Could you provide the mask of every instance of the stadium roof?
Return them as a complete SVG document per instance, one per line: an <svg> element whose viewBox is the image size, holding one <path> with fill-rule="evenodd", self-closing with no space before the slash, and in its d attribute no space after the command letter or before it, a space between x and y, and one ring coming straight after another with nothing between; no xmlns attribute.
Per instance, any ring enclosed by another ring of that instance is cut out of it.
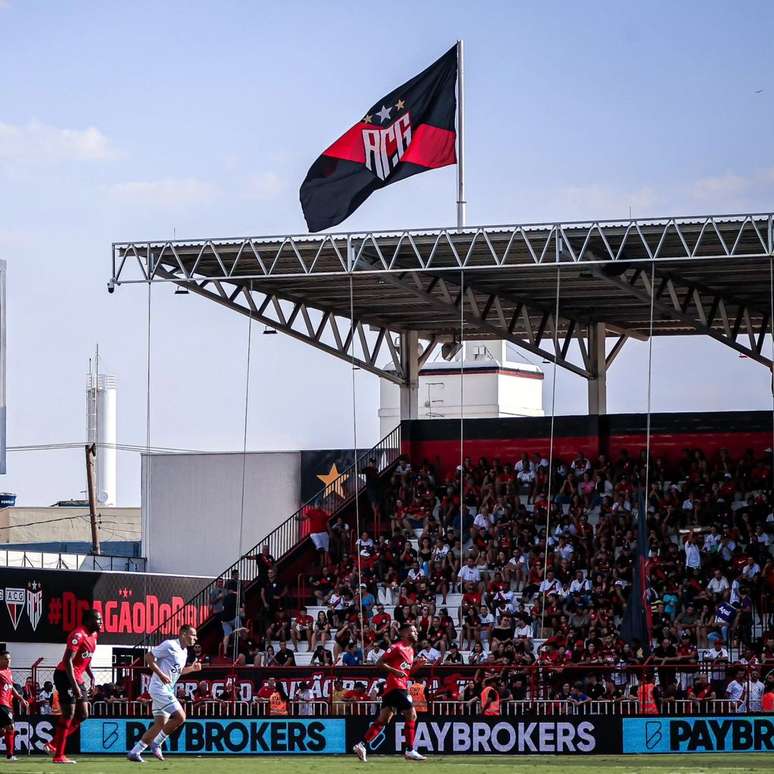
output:
<svg viewBox="0 0 774 774"><path fill-rule="evenodd" d="M770 367L763 345L771 324L771 262L774 252L772 213L439 229L217 239L114 242L111 287L132 282L172 282L398 383L406 383L405 336L415 333L423 343L420 366L441 343L468 339L505 339L592 380L605 370L628 338L647 339L653 303L653 335L707 335ZM603 331L613 344L599 356L599 337ZM553 324L559 287L558 324ZM349 323L352 308L356 325Z"/></svg>

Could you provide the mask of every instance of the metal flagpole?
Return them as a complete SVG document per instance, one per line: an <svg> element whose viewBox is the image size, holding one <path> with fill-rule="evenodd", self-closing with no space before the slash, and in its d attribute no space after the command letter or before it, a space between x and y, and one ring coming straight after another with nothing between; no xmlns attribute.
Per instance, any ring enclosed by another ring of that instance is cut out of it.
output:
<svg viewBox="0 0 774 774"><path fill-rule="evenodd" d="M457 79L457 227L462 229L466 224L466 206L464 182L464 69L463 40L457 40L457 47L458 72Z"/></svg>

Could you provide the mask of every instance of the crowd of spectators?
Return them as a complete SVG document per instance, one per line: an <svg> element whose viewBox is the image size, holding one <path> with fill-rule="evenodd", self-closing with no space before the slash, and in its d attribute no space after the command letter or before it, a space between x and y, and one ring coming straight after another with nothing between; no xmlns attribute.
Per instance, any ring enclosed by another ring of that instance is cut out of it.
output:
<svg viewBox="0 0 774 774"><path fill-rule="evenodd" d="M300 649L312 651L314 666L375 664L404 622L415 623L420 633L419 653L428 663L497 665L512 678L500 691L517 695L527 688L526 669L546 665L544 689L551 696L624 696L633 683L616 684L613 676L629 667L651 667L660 698L689 698L699 673L710 678L697 688L723 698L734 681L734 667L744 667L748 682L774 669L774 578L771 452L747 452L734 459L725 449L711 455L687 448L677 460L652 459L646 488L645 454L589 457L581 453L549 462L545 454L522 454L515 460L466 458L461 466L444 471L426 461L416 464L402 456L385 481L367 474L368 507L361 509L362 532L358 535L341 514L328 525L328 540L315 540L320 565L306 577L309 608L301 607L278 576L275 561L266 546L255 556L260 597L259 613L249 621L238 607L238 577L224 583L211 600L224 628L222 651L243 664L292 666ZM637 512L642 501L646 508L649 641L623 642L621 627L637 557Z"/></svg>

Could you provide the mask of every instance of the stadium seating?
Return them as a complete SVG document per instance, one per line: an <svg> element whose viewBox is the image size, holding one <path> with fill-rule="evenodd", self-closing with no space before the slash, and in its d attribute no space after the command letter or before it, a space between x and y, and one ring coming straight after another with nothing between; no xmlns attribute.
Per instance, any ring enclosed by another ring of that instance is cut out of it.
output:
<svg viewBox="0 0 774 774"><path fill-rule="evenodd" d="M686 449L679 460L651 460L647 501L638 495L645 487L644 455L589 459L582 454L553 460L552 475L545 454L520 455L514 460L465 460L461 469L440 470L427 461L382 455L369 487L336 498L328 491L312 505L325 518L275 557L271 542L242 558L233 588L244 605L244 635L224 653L217 618L204 642L214 664L238 663L283 666L270 658L283 647L284 665L307 666L313 663L307 637L291 642L301 606L315 623L321 613L329 635L325 645L335 664L367 663L370 652L396 638L395 620L417 622L421 649L427 644L442 670L452 650L455 669L477 664L506 674L500 690L511 701L561 700L567 676L580 678L592 701L609 689L612 698L629 700L644 672L631 676L644 665L652 670L661 701L687 701L698 673L707 674L714 701L725 701L733 665L741 665L747 675L774 667L773 609L774 573L771 503L771 452L749 450L735 460L722 451L707 456L699 449ZM650 641L625 645L621 630L637 559L636 514L643 501L647 508ZM380 602L389 623L377 634L372 613ZM329 540L313 543L306 533L325 528ZM365 627L358 626L361 602L366 609ZM444 608L444 621L432 620Z"/></svg>

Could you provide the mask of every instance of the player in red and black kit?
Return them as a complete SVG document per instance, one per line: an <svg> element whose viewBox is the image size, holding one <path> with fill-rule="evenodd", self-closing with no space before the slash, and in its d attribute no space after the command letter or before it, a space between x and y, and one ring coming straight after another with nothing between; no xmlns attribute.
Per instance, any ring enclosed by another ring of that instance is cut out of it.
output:
<svg viewBox="0 0 774 774"><path fill-rule="evenodd" d="M70 764L76 762L66 757L65 752L68 738L89 715L88 693L83 682L83 675L87 673L93 688L94 680L90 665L97 643L97 637L103 626L101 614L95 610L86 610L83 616L83 624L75 629L68 635L64 656L54 672L54 682L59 698L61 709L61 715L57 725L53 743L47 746L48 751L54 754L53 763Z"/></svg>
<svg viewBox="0 0 774 774"><path fill-rule="evenodd" d="M25 710L28 706L27 702L19 691L15 687L11 670L11 659L9 651L4 650L0 652L0 724L6 745L6 760L15 761L15 729L13 711L13 700L17 699Z"/></svg>
<svg viewBox="0 0 774 774"><path fill-rule="evenodd" d="M363 762L367 762L367 752L366 745L378 736L386 725L400 712L404 716L406 745L404 756L407 760L422 761L426 758L414 750L414 744L417 714L408 691L408 678L413 668L423 663L423 659L414 660L414 646L418 640L418 633L414 624L404 624L400 629L400 641L390 646L377 662L377 666L387 672L387 676L380 714L366 732L362 741L353 746L353 752Z"/></svg>

